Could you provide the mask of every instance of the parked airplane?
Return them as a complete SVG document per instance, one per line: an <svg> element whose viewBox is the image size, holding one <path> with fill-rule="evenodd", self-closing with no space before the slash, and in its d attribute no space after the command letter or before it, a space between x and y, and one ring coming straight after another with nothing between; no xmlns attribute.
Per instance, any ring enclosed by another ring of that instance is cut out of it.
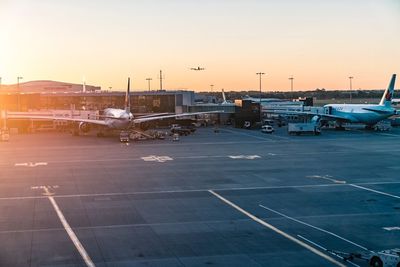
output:
<svg viewBox="0 0 400 267"><path fill-rule="evenodd" d="M242 99L243 100L249 100L255 103L261 103L262 106L278 105L287 106L293 105L298 106L300 102L296 102L289 100L274 98L261 98L250 97L249 95L245 95Z"/></svg>
<svg viewBox="0 0 400 267"><path fill-rule="evenodd" d="M398 114L398 111L391 106L392 102L396 77L396 74L393 74L388 87L385 91L379 103L380 104L328 104L323 107L323 114L311 112L287 112L283 111L278 113L289 115L300 115L319 116L321 120L329 121L330 120L336 121L338 128L342 128L342 123L361 123L367 125L368 128L371 128L380 121Z"/></svg>
<svg viewBox="0 0 400 267"><path fill-rule="evenodd" d="M223 88L222 90L222 97L223 101L220 103L211 103L211 102L209 103L199 102L195 105L200 106L211 106L211 105L215 106L219 105L217 106L235 106L235 104L226 99L225 93Z"/></svg>
<svg viewBox="0 0 400 267"><path fill-rule="evenodd" d="M189 68L192 70L199 71L204 70L206 69L199 66L197 67Z"/></svg>
<svg viewBox="0 0 400 267"><path fill-rule="evenodd" d="M130 78L128 78L128 82L127 89L125 97L125 109L108 108L104 110L103 115L99 116L104 120L92 119L88 119L65 117L44 116L26 115L7 115L7 119L31 119L58 120L75 122L79 123L79 130L83 132L88 132L90 129L92 124L106 127L107 129L116 130L125 130L138 124L150 121L163 119L197 115L204 114L216 113L220 113L224 111L198 112L190 113L172 114L168 114L164 113L160 114L154 114L145 116L141 116L137 118L134 117L130 110Z"/></svg>

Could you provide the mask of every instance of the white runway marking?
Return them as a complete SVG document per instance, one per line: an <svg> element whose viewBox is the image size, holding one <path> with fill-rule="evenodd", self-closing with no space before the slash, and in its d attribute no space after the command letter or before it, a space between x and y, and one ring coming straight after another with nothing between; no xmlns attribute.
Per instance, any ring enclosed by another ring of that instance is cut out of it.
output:
<svg viewBox="0 0 400 267"><path fill-rule="evenodd" d="M209 189L190 189L170 190L148 191L117 192L94 193L70 194L59 195L53 196L56 198L63 198L86 197L109 196L139 195L142 194L154 194L177 193L204 192L208 192ZM254 190L284 189L309 188L334 187L345 186L347 184L339 184L335 183L333 184L316 184L294 185L272 186L249 187L213 188L211 190L226 191ZM45 198L42 196L12 196L8 197L0 197L0 201L3 200L24 200ZM381 185L400 184L400 182L368 182L364 183L358 183L358 185Z"/></svg>
<svg viewBox="0 0 400 267"><path fill-rule="evenodd" d="M262 158L258 155L231 155L227 157L230 157L228 158L235 159L245 159L252 160L260 158Z"/></svg>
<svg viewBox="0 0 400 267"><path fill-rule="evenodd" d="M276 142L278 141L273 139L275 138L293 141L293 139L279 135L272 134L268 136L272 138L267 138L254 135L246 133L236 130L222 129L225 131L235 134L252 137L255 138L262 140L267 140L272 142Z"/></svg>
<svg viewBox="0 0 400 267"><path fill-rule="evenodd" d="M335 237L351 244L360 248L364 250L369 251L368 249L356 243L349 240L334 233L330 232L326 230L307 223L281 213L265 206L260 204L260 207L270 211L283 217L296 222L304 225L319 231L326 233Z"/></svg>
<svg viewBox="0 0 400 267"><path fill-rule="evenodd" d="M38 186L32 186L31 189L34 190L39 189L43 189L47 188L47 189L51 188L56 189L54 188L59 188L59 186L57 185L42 185Z"/></svg>
<svg viewBox="0 0 400 267"><path fill-rule="evenodd" d="M54 197L59 198L64 198L85 197L110 196L136 195L145 194L155 194L176 193L180 193L203 192L208 192L209 189L182 189L180 190L171 190L149 191L144 191L122 192L96 193L82 194L57 195ZM303 185L281 186L257 187L248 187L226 188L215 188L212 190L227 191L250 190L264 190L273 189L296 188L306 188L321 187L344 186L341 184L315 184L313 185ZM12 197L0 197L0 201L3 200L25 200L32 199L45 198L42 196L16 196Z"/></svg>
<svg viewBox="0 0 400 267"><path fill-rule="evenodd" d="M86 251L76 235L65 218L63 214L55 200L53 196L51 196L55 193L51 193L47 187L43 187L44 191L45 191L44 195L48 198L56 212L65 230L68 234L73 243L85 262L88 267L95 267L95 265Z"/></svg>
<svg viewBox="0 0 400 267"><path fill-rule="evenodd" d="M361 186L360 185L350 184L350 186L364 190L372 192L383 195L398 199L400 199L400 196L395 195L372 189Z"/></svg>
<svg viewBox="0 0 400 267"><path fill-rule="evenodd" d="M311 178L320 179L328 180L335 183L342 184L346 184L346 181L339 180L333 179L333 177L329 175L322 175L324 176L318 175L310 175L312 176L307 176L307 178Z"/></svg>
<svg viewBox="0 0 400 267"><path fill-rule="evenodd" d="M392 226L394 227L383 227L382 229L386 230L387 231L400 231L400 227L396 226Z"/></svg>
<svg viewBox="0 0 400 267"><path fill-rule="evenodd" d="M377 135L387 136L394 137L400 137L400 135L395 134L383 133L377 133Z"/></svg>
<svg viewBox="0 0 400 267"><path fill-rule="evenodd" d="M295 243L312 252L317 255L334 264L341 267L346 267L346 266L328 255L327 255L316 249L296 238L279 229L248 212L220 195L212 190L208 190L209 192L222 201L240 212L250 218L254 221L262 225L271 230Z"/></svg>
<svg viewBox="0 0 400 267"><path fill-rule="evenodd" d="M17 167L33 167L42 166L46 166L49 164L46 162L38 162L36 163L30 162L26 163L15 163L14 166Z"/></svg>
<svg viewBox="0 0 400 267"><path fill-rule="evenodd" d="M277 142L277 141L270 138L259 137L259 136L254 135L237 131L225 129L222 130L235 134L240 135L241 135L254 138L257 139L265 141L273 142Z"/></svg>
<svg viewBox="0 0 400 267"><path fill-rule="evenodd" d="M142 157L140 158L144 160L145 161L151 161L162 162L171 161L174 159L168 156L163 156L149 155L151 156Z"/></svg>
<svg viewBox="0 0 400 267"><path fill-rule="evenodd" d="M327 249L319 244L308 239L300 235L296 235L300 238L321 249L322 250L335 256L340 258L341 260L345 260L343 257L334 252ZM347 264L348 263L354 266L359 267L361 267L360 266L350 261L346 260Z"/></svg>

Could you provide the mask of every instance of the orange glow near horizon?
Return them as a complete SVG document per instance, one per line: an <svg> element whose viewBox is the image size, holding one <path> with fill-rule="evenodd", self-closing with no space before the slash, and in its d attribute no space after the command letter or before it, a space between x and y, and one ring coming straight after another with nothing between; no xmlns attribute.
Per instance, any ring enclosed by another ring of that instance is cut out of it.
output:
<svg viewBox="0 0 400 267"><path fill-rule="evenodd" d="M354 76L353 89L381 89L386 87L392 73L400 73L400 35L400 3L394 0L370 1L354 0L351 4L344 1L324 2L312 0L298 1L239 1L173 1L166 3L159 0L138 2L123 1L117 4L102 0L84 3L79 1L47 0L37 2L25 0L8 1L0 0L0 75L3 84L16 84L16 76L24 76L23 82L34 80L50 80L80 83L86 76L86 83L100 86L104 89L125 90L127 76L132 77L132 90L147 90L146 78L152 77L152 89L159 89L158 75L161 68L165 74L164 89L186 89L198 91L210 91L210 84L214 84L214 90L258 90L258 78L255 73L261 71L267 73L263 78L263 91L290 91L290 76L294 76L294 90L313 90L317 88L338 89L349 89L348 76ZM203 66L205 71L190 71L191 67Z"/></svg>

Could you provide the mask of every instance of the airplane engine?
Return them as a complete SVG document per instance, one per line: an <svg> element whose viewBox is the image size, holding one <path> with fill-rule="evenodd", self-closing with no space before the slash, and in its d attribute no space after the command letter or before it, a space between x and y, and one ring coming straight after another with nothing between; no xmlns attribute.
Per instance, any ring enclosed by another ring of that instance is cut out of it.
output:
<svg viewBox="0 0 400 267"><path fill-rule="evenodd" d="M84 133L86 133L90 131L91 127L89 123L81 122L79 124L79 130Z"/></svg>

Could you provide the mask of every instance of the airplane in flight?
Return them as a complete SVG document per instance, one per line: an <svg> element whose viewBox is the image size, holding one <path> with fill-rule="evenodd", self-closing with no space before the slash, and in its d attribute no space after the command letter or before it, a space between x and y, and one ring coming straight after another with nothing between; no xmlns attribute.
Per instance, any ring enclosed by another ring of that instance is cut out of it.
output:
<svg viewBox="0 0 400 267"><path fill-rule="evenodd" d="M181 117L197 115L215 113L222 113L223 111L196 112L190 113L170 114L166 113L146 115L135 118L130 109L130 78L128 78L128 83L125 98L125 109L107 108L103 111L103 115L99 116L103 119L89 119L66 117L45 116L25 115L11 114L13 115L6 115L8 119L26 119L49 120L57 120L74 122L78 123L78 130L85 133L90 131L92 125L99 125L104 127L109 130L126 130L146 122L150 121Z"/></svg>
<svg viewBox="0 0 400 267"><path fill-rule="evenodd" d="M388 87L384 92L380 101L379 104L328 104L323 107L323 113L295 111L291 112L286 111L278 112L272 112L288 115L299 115L318 116L323 121L335 121L338 129L343 129L342 123L356 123L365 124L367 128L371 129L379 122L395 115L399 115L399 113L396 109L392 107L392 103L395 87L396 74L393 74Z"/></svg>
<svg viewBox="0 0 400 267"><path fill-rule="evenodd" d="M198 71L204 70L206 69L199 66L198 67L194 67L190 68L191 70Z"/></svg>

